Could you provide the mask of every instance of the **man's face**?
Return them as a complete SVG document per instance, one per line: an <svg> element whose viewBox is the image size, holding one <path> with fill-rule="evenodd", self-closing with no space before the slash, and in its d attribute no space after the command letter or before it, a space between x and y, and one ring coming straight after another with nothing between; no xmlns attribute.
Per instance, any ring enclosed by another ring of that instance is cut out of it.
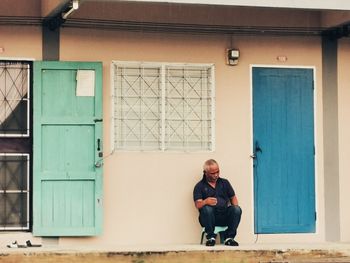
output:
<svg viewBox="0 0 350 263"><path fill-rule="evenodd" d="M214 164L209 166L207 171L206 172L206 177L209 182L216 182L219 176L219 168L217 164Z"/></svg>

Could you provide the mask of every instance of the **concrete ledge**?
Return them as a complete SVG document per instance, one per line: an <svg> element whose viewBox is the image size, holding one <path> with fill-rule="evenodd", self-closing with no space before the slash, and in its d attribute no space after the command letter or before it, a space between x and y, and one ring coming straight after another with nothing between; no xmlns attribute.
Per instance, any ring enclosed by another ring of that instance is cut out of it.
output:
<svg viewBox="0 0 350 263"><path fill-rule="evenodd" d="M5 249L0 252L0 263L34 262L39 263L49 262L92 263L116 263L120 262L135 263L159 263L163 262L176 263L180 262L193 263L204 263L208 262L219 263L287 263L306 262L310 263L323 262L337 262L339 263L350 262L350 244L323 244L325 245L312 247L306 244L304 248L278 248L278 245L249 245L232 248L220 245L210 248L204 246L194 245L188 245L172 247L142 248L131 248L127 251L126 247L115 249L86 247L82 248L74 247L64 248L56 246L52 247L14 249Z"/></svg>

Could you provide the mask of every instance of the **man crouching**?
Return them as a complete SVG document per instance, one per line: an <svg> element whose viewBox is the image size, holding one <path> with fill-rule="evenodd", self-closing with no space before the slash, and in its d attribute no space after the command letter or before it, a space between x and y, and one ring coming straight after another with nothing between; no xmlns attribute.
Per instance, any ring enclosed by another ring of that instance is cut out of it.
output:
<svg viewBox="0 0 350 263"><path fill-rule="evenodd" d="M199 210L199 222L205 229L207 241L206 242L206 246L215 246L216 236L214 232L215 226L227 226L227 230L225 232L225 239L224 244L230 246L238 246L239 244L234 239L236 235L238 226L240 222L242 211L238 204L238 200L235 194L235 192L228 180L218 176L220 172L218 163L214 159L209 159L204 163L203 170L203 178L194 186L193 196L196 208Z"/></svg>

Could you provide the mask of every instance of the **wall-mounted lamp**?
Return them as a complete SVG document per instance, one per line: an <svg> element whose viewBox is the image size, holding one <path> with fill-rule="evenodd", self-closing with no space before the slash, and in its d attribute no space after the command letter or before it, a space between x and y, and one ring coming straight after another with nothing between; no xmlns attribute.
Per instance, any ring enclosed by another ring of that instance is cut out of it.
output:
<svg viewBox="0 0 350 263"><path fill-rule="evenodd" d="M227 50L227 64L230 65L237 65L238 63L238 61L240 54L239 50L235 49L231 49Z"/></svg>
<svg viewBox="0 0 350 263"><path fill-rule="evenodd" d="M62 13L62 17L65 21L67 19L69 15L79 8L79 0L72 0L70 9L66 12Z"/></svg>

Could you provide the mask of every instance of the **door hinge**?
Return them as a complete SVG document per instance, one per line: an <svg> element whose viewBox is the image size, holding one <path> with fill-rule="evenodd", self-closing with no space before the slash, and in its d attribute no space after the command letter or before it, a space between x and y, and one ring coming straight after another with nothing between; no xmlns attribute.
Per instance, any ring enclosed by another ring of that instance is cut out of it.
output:
<svg viewBox="0 0 350 263"><path fill-rule="evenodd" d="M315 146L313 146L313 153L315 156Z"/></svg>
<svg viewBox="0 0 350 263"><path fill-rule="evenodd" d="M315 212L315 221L317 221L317 212Z"/></svg>

